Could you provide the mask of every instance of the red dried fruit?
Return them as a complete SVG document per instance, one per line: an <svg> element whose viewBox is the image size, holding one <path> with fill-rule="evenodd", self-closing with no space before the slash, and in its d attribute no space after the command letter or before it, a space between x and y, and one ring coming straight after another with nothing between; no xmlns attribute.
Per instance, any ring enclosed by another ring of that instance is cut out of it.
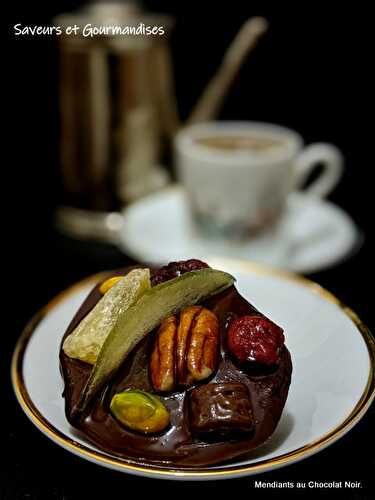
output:
<svg viewBox="0 0 375 500"><path fill-rule="evenodd" d="M244 316L235 320L230 324L227 337L228 347L231 352L240 362L244 362L248 361L262 364L271 365L278 363L281 349L284 343L283 329L268 319L260 316L252 316Z"/></svg>
<svg viewBox="0 0 375 500"><path fill-rule="evenodd" d="M190 260L182 261L172 262L156 271L152 278L152 285L154 286L168 280L172 279L181 275L187 272L201 269L210 267L207 264L197 259L188 259Z"/></svg>

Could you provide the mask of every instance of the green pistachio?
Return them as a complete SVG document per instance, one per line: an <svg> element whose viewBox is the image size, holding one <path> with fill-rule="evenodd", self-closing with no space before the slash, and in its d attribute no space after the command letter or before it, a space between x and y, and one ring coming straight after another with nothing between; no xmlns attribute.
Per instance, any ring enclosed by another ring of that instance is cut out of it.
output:
<svg viewBox="0 0 375 500"><path fill-rule="evenodd" d="M168 426L170 420L168 411L159 398L149 393L138 390L128 390L114 395L111 401L110 409L115 418L123 425L131 429L147 434L160 432Z"/></svg>

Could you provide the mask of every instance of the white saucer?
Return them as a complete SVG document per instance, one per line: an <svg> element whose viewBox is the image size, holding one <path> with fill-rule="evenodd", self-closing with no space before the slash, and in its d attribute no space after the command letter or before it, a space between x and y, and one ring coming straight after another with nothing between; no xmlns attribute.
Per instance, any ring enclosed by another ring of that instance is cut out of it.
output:
<svg viewBox="0 0 375 500"><path fill-rule="evenodd" d="M183 190L178 187L172 187L146 197L129 206L124 212L124 223L119 234L120 246L127 254L140 261L157 264L164 264L170 261L192 258L206 258L208 255L244 259L264 263L302 273L312 273L333 265L347 256L361 240L360 233L351 219L342 209L328 201L309 197L301 193L291 195L283 222L275 229L261 237L243 243L219 241L205 238L199 235L191 223L187 201Z"/></svg>
<svg viewBox="0 0 375 500"><path fill-rule="evenodd" d="M64 331L91 288L104 276L91 277L62 293L32 319L17 344L12 363L12 383L21 407L37 428L56 443L70 452L94 463L120 471L142 476L169 479L198 480L235 478L266 471L296 462L322 450L340 438L356 424L369 407L375 395L375 341L355 314L317 284L295 276L258 265L218 259L209 261L210 266L232 273L237 279L236 285L242 295L285 329L286 343L291 353L293 364L293 375L287 402L277 429L266 443L246 456L226 464L194 469L164 467L131 461L103 452L74 431L65 418L62 394L63 384L59 370L59 348Z"/></svg>

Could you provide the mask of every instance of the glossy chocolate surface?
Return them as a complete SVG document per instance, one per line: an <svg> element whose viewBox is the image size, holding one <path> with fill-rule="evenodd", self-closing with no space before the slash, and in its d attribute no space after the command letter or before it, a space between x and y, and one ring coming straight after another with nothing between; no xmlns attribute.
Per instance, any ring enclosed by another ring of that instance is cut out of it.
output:
<svg viewBox="0 0 375 500"><path fill-rule="evenodd" d="M292 365L289 352L285 346L280 355L280 364L273 369L259 367L251 372L235 365L227 350L225 338L228 322L235 318L249 314L260 313L239 294L234 286L205 302L204 306L216 313L220 322L220 357L217 370L212 378L198 385L210 383L235 385L239 383L246 387L250 395L252 414L252 422L242 426L246 432L223 434L212 429L208 436L196 432L196 420L191 414L191 392L198 384L191 388L160 397L170 412L171 424L167 430L159 435L147 436L128 430L118 423L110 413L109 406L112 397L115 393L131 388L153 392L148 371L150 358L155 332L148 335L136 348L124 363L115 378L101 394L97 396L87 414L78 421L72 420L71 415L79 395L83 389L92 367L86 363L67 357L61 349L60 354L60 364L65 386L64 394L66 405L66 415L69 422L100 448L110 453L138 463L150 463L166 467L181 466L186 467L203 466L223 462L246 453L263 443L275 430L285 404L291 379ZM66 331L64 339L94 306L101 296L97 285L84 302ZM124 270L109 275L125 274Z"/></svg>

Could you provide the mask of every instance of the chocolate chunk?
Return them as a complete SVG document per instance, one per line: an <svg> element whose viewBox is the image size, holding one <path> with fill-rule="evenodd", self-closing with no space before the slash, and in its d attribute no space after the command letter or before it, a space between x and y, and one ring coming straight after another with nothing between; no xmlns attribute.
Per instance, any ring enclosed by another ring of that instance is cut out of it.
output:
<svg viewBox="0 0 375 500"><path fill-rule="evenodd" d="M198 434L216 432L221 434L225 434L233 432L248 432L253 429L254 423L252 409L248 391L245 385L241 383L210 383L196 388L191 392L190 399L191 425L193 433Z"/></svg>

